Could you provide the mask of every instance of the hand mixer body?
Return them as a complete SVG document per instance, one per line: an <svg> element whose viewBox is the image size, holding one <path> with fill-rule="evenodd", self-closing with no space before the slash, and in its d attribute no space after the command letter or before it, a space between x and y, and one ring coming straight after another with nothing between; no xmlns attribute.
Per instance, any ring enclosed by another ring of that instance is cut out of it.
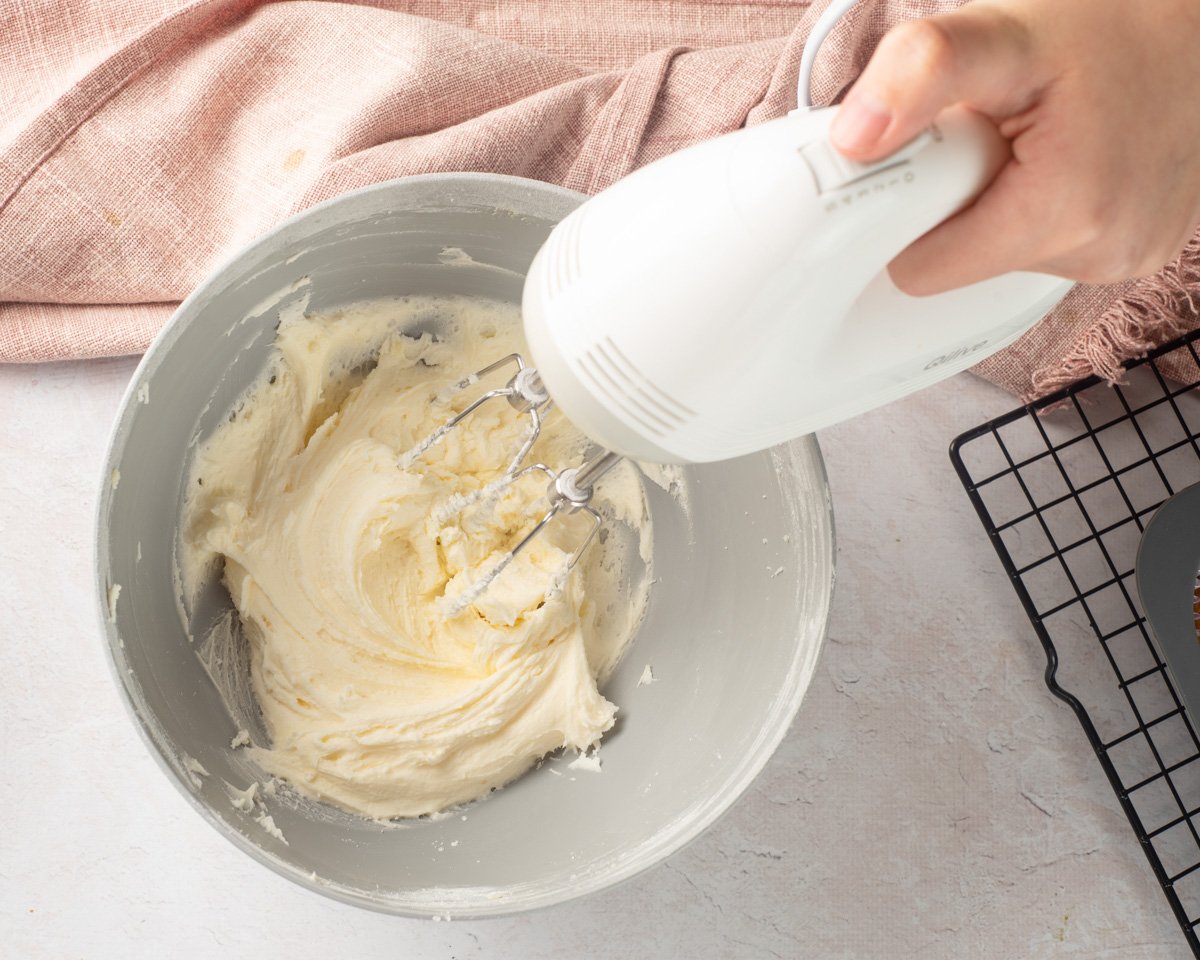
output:
<svg viewBox="0 0 1200 960"><path fill-rule="evenodd" d="M910 242L966 206L988 184L1007 157L1007 146L989 121L963 109L945 113L936 126L881 163L860 166L841 157L828 141L829 127L837 108L804 111L695 146L645 167L588 201L557 226L531 266L523 297L525 332L538 370L551 395L571 420L601 446L638 459L662 462L705 462L746 454L830 425L949 376L1012 341L1059 301L1071 284L1042 274L1011 274L935 297L911 298L891 284L885 265Z"/></svg>
<svg viewBox="0 0 1200 960"><path fill-rule="evenodd" d="M676 153L631 175L582 205L555 228L529 268L522 299L525 331L536 369L515 353L455 385L463 390L507 364L517 369L507 385L487 390L404 455L408 467L484 403L505 399L529 418L529 429L501 477L479 491L472 504L535 470L549 481L540 519L463 593L448 602L453 613L472 603L524 548L558 515L584 510L592 516L588 534L564 563L568 573L601 525L601 514L590 507L593 483L623 456L657 462L705 462L751 453L817 429L902 396L962 369L1015 338L1058 301L1071 285L1054 277L1015 273L936 297L907 298L889 280L885 265L913 240L967 205L988 184L1007 156L1007 146L989 121L966 110L946 112L931 129L881 163L860 166L838 155L828 140L834 109L804 111ZM604 450L578 468L524 465L552 401Z"/></svg>

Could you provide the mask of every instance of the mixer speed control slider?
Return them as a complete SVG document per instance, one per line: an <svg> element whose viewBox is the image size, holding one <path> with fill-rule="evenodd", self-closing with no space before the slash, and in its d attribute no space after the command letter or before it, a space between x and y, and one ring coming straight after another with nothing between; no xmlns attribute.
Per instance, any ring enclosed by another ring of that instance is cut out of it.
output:
<svg viewBox="0 0 1200 960"><path fill-rule="evenodd" d="M911 158L931 144L940 140L940 133L933 127L918 135L906 145L882 160L872 163L860 163L844 156L828 140L823 138L810 142L798 150L812 173L820 193L826 193L852 185L871 176L896 169L907 164Z"/></svg>

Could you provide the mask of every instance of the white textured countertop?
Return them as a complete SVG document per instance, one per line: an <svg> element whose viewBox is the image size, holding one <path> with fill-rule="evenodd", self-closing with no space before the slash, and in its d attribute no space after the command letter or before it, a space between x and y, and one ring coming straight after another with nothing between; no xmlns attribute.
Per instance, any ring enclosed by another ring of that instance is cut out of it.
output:
<svg viewBox="0 0 1200 960"><path fill-rule="evenodd" d="M764 773L724 820L665 864L607 893L533 915L492 921L439 924L374 915L305 892L248 859L195 815L151 760L118 699L94 619L90 577L92 512L102 452L118 400L136 362L120 361L0 368L0 716L3 722L0 803L6 835L0 845L0 955L16 958L356 958L760 958L1186 958L1192 956L1073 714L1045 690L1043 654L946 456L947 443L959 432L1012 407L1011 397L966 375L821 435L835 498L839 576L828 641L798 721Z"/></svg>

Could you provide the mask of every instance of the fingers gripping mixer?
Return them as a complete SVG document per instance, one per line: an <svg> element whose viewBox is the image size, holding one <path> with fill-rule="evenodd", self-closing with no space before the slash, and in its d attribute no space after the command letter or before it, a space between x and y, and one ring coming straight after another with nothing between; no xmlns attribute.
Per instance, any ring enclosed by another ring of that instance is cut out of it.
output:
<svg viewBox="0 0 1200 960"><path fill-rule="evenodd" d="M964 109L946 111L935 126L883 161L865 165L846 160L831 145L828 131L838 108L805 110L677 152L637 171L583 204L556 227L530 267L523 293L523 322L535 369L516 357L517 372L503 394L529 411L535 430L552 402L605 452L576 473L520 466L533 441L525 443L507 470L542 469L550 481L547 510L536 531L562 510L589 509L590 485L621 456L667 463L707 462L748 454L835 423L950 376L1014 340L1061 299L1071 284L1051 276L1014 273L933 297L913 299L890 282L886 264L911 242L971 203L1009 157L1006 143L987 119Z"/></svg>

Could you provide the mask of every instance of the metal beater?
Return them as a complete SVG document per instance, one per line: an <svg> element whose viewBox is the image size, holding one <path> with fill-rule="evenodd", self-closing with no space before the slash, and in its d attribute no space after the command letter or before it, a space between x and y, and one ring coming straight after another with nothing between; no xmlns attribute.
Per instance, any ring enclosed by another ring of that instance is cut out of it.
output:
<svg viewBox="0 0 1200 960"><path fill-rule="evenodd" d="M556 517L581 512L589 515L591 523L579 546L571 553L560 574L563 578L574 568L603 525L603 517L591 504L594 484L623 457L603 449L579 466L557 471L542 462L521 466L540 435L543 423L553 404L536 368L529 366L519 353L511 353L453 384L438 398L444 401L508 365L515 365L515 372L505 385L486 391L400 457L400 467L407 468L482 406L492 400L505 399L517 412L528 415L529 423L518 451L498 478L471 494L454 498L439 509L438 515L444 520L487 498L497 496L505 489L532 473L539 472L548 478L546 493L547 508L540 518L494 565L467 590L447 603L447 612L456 615L481 596L496 578Z"/></svg>

